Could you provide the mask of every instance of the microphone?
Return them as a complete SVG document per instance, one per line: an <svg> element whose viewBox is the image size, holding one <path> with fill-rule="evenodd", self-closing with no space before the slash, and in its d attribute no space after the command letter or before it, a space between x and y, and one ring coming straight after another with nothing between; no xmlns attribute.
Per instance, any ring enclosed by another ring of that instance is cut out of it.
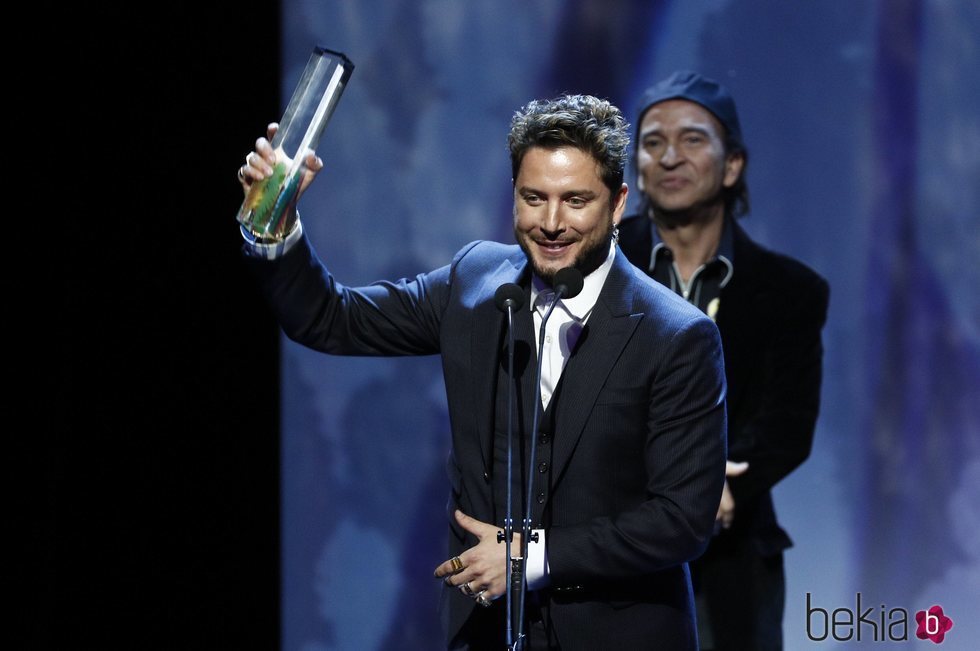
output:
<svg viewBox="0 0 980 651"><path fill-rule="evenodd" d="M515 388L514 375L514 356L515 340L513 320L513 313L524 306L524 291L515 283L505 283L496 290L494 299L496 307L507 315L508 323L508 339L507 372L510 379L508 386L507 415L507 448L506 511L503 533L498 532L498 543L504 541L507 560L507 569L510 575L506 588L506 641L508 649L514 648L513 635L513 614L512 595L515 582L520 581L520 564L512 557L513 521L512 471L513 445L513 410Z"/></svg>
<svg viewBox="0 0 980 651"><path fill-rule="evenodd" d="M571 267L567 267L557 271L554 277L553 286L557 298L572 298L578 295L582 291L584 284L584 278L582 273L577 268Z"/></svg>
<svg viewBox="0 0 980 651"><path fill-rule="evenodd" d="M523 307L524 301L524 292L519 285L512 283L505 283L496 290L494 299L497 308L501 311L506 313L509 308L515 311L519 310Z"/></svg>

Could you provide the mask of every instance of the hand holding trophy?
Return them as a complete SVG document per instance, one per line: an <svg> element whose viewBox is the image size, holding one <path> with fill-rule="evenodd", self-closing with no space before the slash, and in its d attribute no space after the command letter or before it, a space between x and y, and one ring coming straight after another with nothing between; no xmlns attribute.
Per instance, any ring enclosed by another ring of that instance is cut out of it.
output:
<svg viewBox="0 0 980 651"><path fill-rule="evenodd" d="M239 170L239 179L249 187L246 195L236 218L252 235L263 241L281 241L291 230L295 204L305 172L314 160L319 167L313 168L314 173L323 165L311 155L318 145L320 137L336 106L354 68L353 64L344 54L316 47L292 96L280 123L269 127L271 142L261 137L256 144L256 153L250 155L247 164L259 172L251 175L252 182L248 183L245 166Z"/></svg>

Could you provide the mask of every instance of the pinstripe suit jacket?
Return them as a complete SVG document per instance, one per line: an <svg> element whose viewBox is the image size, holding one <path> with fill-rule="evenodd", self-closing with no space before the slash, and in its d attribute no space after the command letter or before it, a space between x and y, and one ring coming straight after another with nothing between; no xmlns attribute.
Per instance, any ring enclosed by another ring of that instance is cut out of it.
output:
<svg viewBox="0 0 980 651"><path fill-rule="evenodd" d="M552 465L547 493L547 551L550 585L541 595L548 603L554 627L565 651L605 649L693 650L697 645L687 562L701 554L709 541L724 478L725 450L725 381L719 333L708 318L633 267L620 252L561 378L561 401L555 408ZM449 265L411 279L352 288L339 284L316 258L306 238L278 261L251 260L259 281L286 335L297 342L325 353L352 355L442 355L453 441L448 467L451 492L449 505L485 522L494 522L492 449L494 402L505 319L494 304L494 292L502 283L526 281L527 259L517 246L475 241L462 249ZM449 588L443 591L442 610L447 639L454 639L474 607L472 600ZM450 519L449 556L456 555L476 543ZM523 309L517 318L531 320L530 312Z"/></svg>

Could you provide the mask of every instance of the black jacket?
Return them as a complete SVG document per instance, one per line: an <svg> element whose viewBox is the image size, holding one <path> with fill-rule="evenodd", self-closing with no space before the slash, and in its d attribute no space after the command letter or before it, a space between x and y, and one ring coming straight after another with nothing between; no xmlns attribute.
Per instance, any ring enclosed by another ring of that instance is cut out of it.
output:
<svg viewBox="0 0 980 651"><path fill-rule="evenodd" d="M700 312L641 273L618 253L586 327L560 378L550 451L539 451L549 462L548 480L540 486L551 584L546 596L556 633L567 651L607 648L693 651L697 648L690 582L686 562L700 555L708 543L723 483L725 417L721 343L716 326ZM305 240L277 261L252 260L264 292L289 338L326 353L353 355L442 355L453 441L449 470L451 506L487 523L494 520L492 435L494 406L505 320L493 301L497 286L525 278L526 258L518 247L484 242L464 247L450 265L408 280L352 289L339 284L320 263ZM442 601L447 637L454 638L476 606L456 589L444 587ZM477 542L450 519L449 559ZM531 312L524 308L515 318L517 331L526 333L525 347L534 346ZM523 371L520 385L525 405L537 400L530 370ZM532 410L518 408L527 428ZM391 436L411 436L411 432L392 432Z"/></svg>
<svg viewBox="0 0 980 651"><path fill-rule="evenodd" d="M791 540L777 522L769 489L803 462L810 453L819 404L822 362L821 330L826 320L830 288L823 278L798 261L766 249L753 242L739 225L734 222L734 273L728 284L722 289L716 323L722 336L728 392L728 455L730 460L750 462L749 471L728 481L738 510L728 536L744 536L751 539L761 556L772 555L792 545ZM651 222L644 216L631 216L620 223L620 248L634 265L647 272L652 246Z"/></svg>

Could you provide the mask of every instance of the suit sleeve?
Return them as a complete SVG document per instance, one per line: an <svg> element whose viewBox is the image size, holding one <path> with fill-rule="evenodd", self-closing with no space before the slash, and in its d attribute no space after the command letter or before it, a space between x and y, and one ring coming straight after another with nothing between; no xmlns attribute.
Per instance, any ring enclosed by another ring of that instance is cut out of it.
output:
<svg viewBox="0 0 980 651"><path fill-rule="evenodd" d="M795 302L779 307L779 324L773 329L772 343L759 363L763 371L759 385L745 389L759 393L758 407L743 423L734 415L731 426L739 429L732 432L730 459L749 462L749 471L728 481L736 504L751 500L765 493L797 467L809 456L819 408L823 351L821 333L826 318L830 289L823 279L816 277L811 279L808 289L796 293Z"/></svg>
<svg viewBox="0 0 980 651"><path fill-rule="evenodd" d="M288 253L275 260L262 260L247 256L246 262L258 279L260 287L285 334L293 341L324 353L344 355L387 356L435 354L439 352L439 323L449 297L455 265L468 248L459 254L453 264L416 277L395 282L382 281L365 287L353 288L338 283L314 253L305 235Z"/></svg>
<svg viewBox="0 0 980 651"><path fill-rule="evenodd" d="M713 322L699 315L687 323L664 348L665 354L655 363L656 369L650 388L643 452L646 480L632 507L574 525L552 527L548 534L548 557L551 582L558 586L584 582L627 581L689 561L703 553L710 538L723 485L726 454L725 380L720 338ZM644 345L640 353L651 354Z"/></svg>

